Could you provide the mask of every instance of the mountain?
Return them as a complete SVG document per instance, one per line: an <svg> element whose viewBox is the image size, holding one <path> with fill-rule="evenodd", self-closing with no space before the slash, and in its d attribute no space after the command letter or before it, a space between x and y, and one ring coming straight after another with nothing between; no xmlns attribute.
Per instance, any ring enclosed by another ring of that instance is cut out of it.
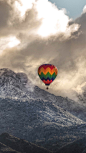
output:
<svg viewBox="0 0 86 153"><path fill-rule="evenodd" d="M3 145L0 141L0 153L21 153L17 151L4 144Z"/></svg>
<svg viewBox="0 0 86 153"><path fill-rule="evenodd" d="M2 68L4 69L0 69L0 97L3 98L8 98L6 97L13 99L18 99L24 101L26 101L33 98L33 99L37 99L48 100L52 102L53 101L55 105L60 107L74 115L83 120L86 121L86 104L80 101L81 102L76 102L66 97L56 96L55 95L48 92L44 90L39 88L39 87L33 85L31 81L30 81L25 73L16 73L11 70L7 68Z"/></svg>
<svg viewBox="0 0 86 153"><path fill-rule="evenodd" d="M7 68L2 68L4 69L0 69L0 97L6 98L7 97L15 99L15 98L18 99L23 99L21 100L26 99L28 99L30 94L31 89L32 91L32 86L34 85L32 85L30 80L28 80L28 78L26 74L24 73L16 73L11 70Z"/></svg>
<svg viewBox="0 0 86 153"><path fill-rule="evenodd" d="M45 149L41 147L37 146L36 145L31 143L27 141L13 136L8 134L9 133L2 133L0 136L0 153L3 153L1 152L6 153L52 153L52 152Z"/></svg>
<svg viewBox="0 0 86 153"><path fill-rule="evenodd" d="M71 143L70 143L67 145L61 148L57 153L86 153L86 135L84 138L80 139L77 140Z"/></svg>
<svg viewBox="0 0 86 153"><path fill-rule="evenodd" d="M27 78L26 74L22 73L16 73L8 69L4 68L0 70L0 122L0 134L6 132L10 134L20 138L20 139L24 139L39 146L40 146L52 151L56 151L56 152L65 145L72 142L82 138L85 136L86 130L86 110L86 106L79 102L76 102L66 97L56 96L38 87L33 85L31 81Z"/></svg>
<svg viewBox="0 0 86 153"><path fill-rule="evenodd" d="M31 98L36 99L48 100L52 102L53 101L55 105L60 107L64 109L64 110L69 112L79 118L85 121L86 121L86 102L85 104L84 100L77 102L74 101L66 97L56 96L55 95L48 92L44 90L39 88L38 86L34 86L31 81L30 81L25 73L16 73L11 70L7 68L2 68L4 69L0 69L0 97L3 98L8 98L6 97L13 99L18 99L23 101L27 101ZM79 98L80 100L80 95Z"/></svg>
<svg viewBox="0 0 86 153"><path fill-rule="evenodd" d="M56 151L61 147L66 144L84 136L84 134L86 131L86 123L68 112L63 110L62 108L56 106L53 102L40 100L36 100L30 99L27 101L23 102L23 101L8 99L0 99L0 134L6 132L10 134L33 143L37 145L45 148L52 151Z"/></svg>

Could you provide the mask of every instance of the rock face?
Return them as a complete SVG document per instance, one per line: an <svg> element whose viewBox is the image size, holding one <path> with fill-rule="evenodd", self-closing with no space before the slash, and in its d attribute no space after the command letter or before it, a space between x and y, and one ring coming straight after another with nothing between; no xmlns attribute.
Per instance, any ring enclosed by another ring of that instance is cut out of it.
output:
<svg viewBox="0 0 86 153"><path fill-rule="evenodd" d="M41 147L39 147L27 141L13 136L8 134L9 133L2 133L0 136L0 153L52 153L52 152L45 149Z"/></svg>
<svg viewBox="0 0 86 153"><path fill-rule="evenodd" d="M20 89L22 89L22 87L24 87L28 81L28 79L26 75L27 74L21 73L16 73L18 74L15 73L11 70L4 68L5 69L0 69L0 87L7 86L14 86Z"/></svg>
<svg viewBox="0 0 86 153"><path fill-rule="evenodd" d="M24 73L17 73L16 75L16 79L17 77L20 81L20 83L23 83L21 84L26 85L28 81L28 78L26 74Z"/></svg>
<svg viewBox="0 0 86 153"><path fill-rule="evenodd" d="M10 70L6 68L2 68L4 69L0 69L0 96L4 98L8 97L10 98L23 99L25 99L23 98L28 99L30 94L30 90L27 90L30 89L31 85L30 79L29 81L28 78L26 74L22 73L16 73L11 70ZM27 88L26 86L27 84ZM29 85L29 88L28 87Z"/></svg>
<svg viewBox="0 0 86 153"><path fill-rule="evenodd" d="M17 151L4 144L0 142L0 153L21 153Z"/></svg>

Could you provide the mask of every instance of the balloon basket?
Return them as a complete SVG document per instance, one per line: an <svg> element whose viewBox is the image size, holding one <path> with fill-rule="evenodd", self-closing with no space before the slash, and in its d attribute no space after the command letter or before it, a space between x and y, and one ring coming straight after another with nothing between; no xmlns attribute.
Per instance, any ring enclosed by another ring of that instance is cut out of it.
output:
<svg viewBox="0 0 86 153"><path fill-rule="evenodd" d="M50 88L47 87L46 89L48 90Z"/></svg>

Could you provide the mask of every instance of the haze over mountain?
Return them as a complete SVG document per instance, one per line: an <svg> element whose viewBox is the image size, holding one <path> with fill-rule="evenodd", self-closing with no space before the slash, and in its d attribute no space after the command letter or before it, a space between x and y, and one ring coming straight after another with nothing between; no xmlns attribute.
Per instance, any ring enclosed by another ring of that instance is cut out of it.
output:
<svg viewBox="0 0 86 153"><path fill-rule="evenodd" d="M76 140L80 138L83 138L86 132L86 128L85 109L86 108L84 103L78 103L66 97L66 98L60 96L56 96L52 94L51 94L44 90L32 84L24 73L16 73L8 69L4 68L5 69L0 69L0 122L0 134L4 132L6 132L22 139L24 139L37 145L45 148L52 151L58 151L62 146L66 145L70 142L71 143Z"/></svg>

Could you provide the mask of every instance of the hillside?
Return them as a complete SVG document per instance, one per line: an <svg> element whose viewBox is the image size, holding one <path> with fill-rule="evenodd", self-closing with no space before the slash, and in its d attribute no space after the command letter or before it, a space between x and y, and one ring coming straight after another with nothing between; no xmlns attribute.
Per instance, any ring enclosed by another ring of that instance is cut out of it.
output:
<svg viewBox="0 0 86 153"><path fill-rule="evenodd" d="M2 133L0 136L0 153L52 153L52 152L45 149L41 147L39 147L25 140L21 139L18 138L8 134L9 133Z"/></svg>
<svg viewBox="0 0 86 153"><path fill-rule="evenodd" d="M24 73L16 73L8 69L0 69L0 122L0 134L6 132L17 137L21 139L24 139L39 146L40 146L52 151L57 151L62 147L67 144L82 138L85 136L86 130L86 116L85 118L86 112L85 114L86 107L79 102L76 102L66 97L56 96L36 86L34 86Z"/></svg>

